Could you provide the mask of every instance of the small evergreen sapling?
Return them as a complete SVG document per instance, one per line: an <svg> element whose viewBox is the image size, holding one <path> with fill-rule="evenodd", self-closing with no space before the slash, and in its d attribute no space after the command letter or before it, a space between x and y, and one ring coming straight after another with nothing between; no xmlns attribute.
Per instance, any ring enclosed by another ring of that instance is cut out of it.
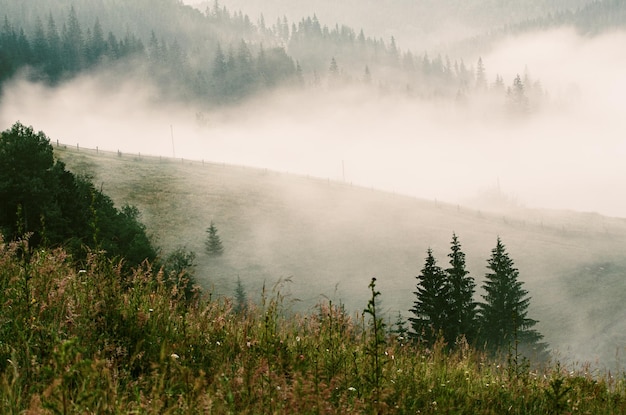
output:
<svg viewBox="0 0 626 415"><path fill-rule="evenodd" d="M208 229L206 230L208 237L205 243L206 251L210 256L219 256L223 254L224 249L220 238L218 234L218 231L213 221L212 220Z"/></svg>

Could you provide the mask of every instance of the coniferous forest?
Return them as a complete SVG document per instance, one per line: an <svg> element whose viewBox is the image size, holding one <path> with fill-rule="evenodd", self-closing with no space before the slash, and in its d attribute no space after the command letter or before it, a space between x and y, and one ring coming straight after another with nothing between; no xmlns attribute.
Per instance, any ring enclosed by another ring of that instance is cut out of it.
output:
<svg viewBox="0 0 626 415"><path fill-rule="evenodd" d="M604 252L626 241L623 219L576 212L554 213L514 206L510 211L470 208L353 186L347 179L342 159L342 180L332 181L216 162L91 149L71 148L22 119L0 128L0 406L6 414L134 413L262 413L343 414L347 413L626 414L626 373L620 363L576 362L562 358L550 340L564 337L543 329L556 327L545 296L562 296L575 304L603 284L612 318L623 314L621 277L626 269L620 253ZM383 37L346 24L322 21L315 13L297 18L252 16L214 1L189 6L178 0L154 0L81 2L42 0L35 6L12 0L0 0L0 94L24 82L54 91L78 79L101 78L112 89L123 82L155 88L151 103L184 105L196 110L196 129L202 130L204 113L242 106L289 90L330 96L337 91L365 90L377 100L397 97L455 110L478 104L483 118L497 118L511 130L540 119L572 95L552 90L524 66L509 80L490 68L481 53L503 38L565 27L591 39L625 29L626 7L622 1L530 2L523 7L488 8L488 1L448 2L433 12L464 7L467 20L491 25L490 29L436 49L412 51L393 36ZM352 276L375 263L389 264L386 275ZM602 317L597 301L589 315L590 326L618 321ZM303 274L305 299L293 298L292 283ZM446 170L442 161L441 172L410 179L428 181ZM416 151L415 164L433 157ZM336 141L351 133L337 130ZM425 129L416 136L438 135ZM611 345L624 338L611 334ZM173 153L175 127L170 126ZM403 208L381 208L390 203Z"/></svg>
<svg viewBox="0 0 626 415"><path fill-rule="evenodd" d="M494 74L493 79L482 79L485 67L476 61L467 62L452 56L398 49L394 38L384 39L367 36L363 30L341 25L329 26L321 23L314 14L293 22L282 19L270 24L261 19L255 21L240 12L233 12L215 2L202 11L189 8L176 1L164 0L156 2L110 2L88 7L68 2L45 2L34 12L5 0L0 45L0 82L5 82L15 75L25 73L32 79L55 84L84 72L110 67L125 71L129 65L138 77L147 76L159 86L165 96L171 99L194 100L210 105L217 105L240 100L262 91L280 86L314 86L352 83L373 85L386 90L403 90L418 96L456 98L488 87L496 94L506 95L507 90L524 86L537 102L543 93L537 80L525 79L523 85ZM600 5L593 4L574 12L547 17L542 20L522 23L501 33L568 23L590 32L594 22L606 20L609 28L624 23L622 2L604 2Z"/></svg>

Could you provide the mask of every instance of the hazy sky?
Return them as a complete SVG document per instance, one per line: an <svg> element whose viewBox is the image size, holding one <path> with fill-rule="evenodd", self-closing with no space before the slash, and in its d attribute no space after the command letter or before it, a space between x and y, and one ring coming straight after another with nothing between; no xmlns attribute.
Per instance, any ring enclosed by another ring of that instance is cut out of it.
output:
<svg viewBox="0 0 626 415"><path fill-rule="evenodd" d="M539 79L550 96L550 104L526 120L509 120L501 116L498 105L477 100L461 106L451 103L434 104L392 96L368 95L363 91L284 93L254 101L235 109L205 113L209 123L203 128L196 121L196 108L170 106L157 100L151 87L131 81L112 87L105 78L83 77L53 89L20 81L7 86L0 105L0 124L4 130L17 120L43 131L54 141L126 152L171 156L173 152L170 126L173 125L175 156L255 166L340 180L344 179L357 184L457 203L499 183L502 190L527 206L592 211L626 218L626 199L620 194L626 177L626 121L623 102L626 92L626 34L616 33L591 39L581 38L572 31L562 30L505 40L489 55L483 58L491 82L499 72L509 85L516 73L523 73L526 66L533 79Z"/></svg>

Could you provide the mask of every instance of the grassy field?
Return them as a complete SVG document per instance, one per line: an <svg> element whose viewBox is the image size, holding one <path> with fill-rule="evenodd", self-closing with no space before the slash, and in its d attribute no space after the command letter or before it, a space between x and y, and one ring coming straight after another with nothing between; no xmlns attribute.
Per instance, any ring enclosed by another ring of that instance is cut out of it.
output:
<svg viewBox="0 0 626 415"><path fill-rule="evenodd" d="M38 249L27 256L27 242L4 243L0 240L0 346L0 405L3 414L341 414L426 414L447 413L470 414L626 414L626 375L594 374L588 366L576 370L557 364L537 370L516 359L491 360L460 342L450 353L441 344L428 348L387 332L377 317L375 287L372 282L368 309L372 314L350 313L330 301L321 301L307 313L291 313L279 286L261 292L258 302L237 313L228 298L198 297L186 300L181 291L164 283L163 278L148 267L127 276L118 265L94 253L83 270L75 270L63 251Z"/></svg>
<svg viewBox="0 0 626 415"><path fill-rule="evenodd" d="M515 209L506 212L492 213L353 186L349 184L236 166L126 154L120 155L60 146L54 151L74 173L90 175L94 182L119 205L127 203L137 206L148 229L165 253L182 246L197 253L196 277L202 286L216 295L233 295L237 277L241 279L250 298L258 301L264 283L270 286L280 279L291 280L283 289L285 300L294 311L310 311L323 297L344 304L347 310L361 311L368 298L367 283L375 276L384 295L381 305L387 316L396 316L399 311L406 315L414 300L415 277L422 267L427 248L432 247L440 265L446 265L452 233L457 232L467 257L468 268L480 287L491 250L500 236L520 271L520 277L532 297L530 315L540 321L538 328L561 358L568 361L590 361L598 367L619 368L626 349L626 324L623 320L626 265L623 248L626 244L626 220L585 213ZM213 220L218 228L225 248L223 257L212 258L204 253L205 230Z"/></svg>

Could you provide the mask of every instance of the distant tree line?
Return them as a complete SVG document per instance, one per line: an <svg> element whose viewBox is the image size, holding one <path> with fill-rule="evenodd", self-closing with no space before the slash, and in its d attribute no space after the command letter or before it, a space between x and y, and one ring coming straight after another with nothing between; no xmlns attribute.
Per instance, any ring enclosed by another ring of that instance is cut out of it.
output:
<svg viewBox="0 0 626 415"><path fill-rule="evenodd" d="M106 62L113 62L144 51L144 45L139 39L130 33L119 39L110 31L105 35L98 19L93 26L84 32L72 6L67 19L60 31L53 17L49 15L45 24L37 17L34 34L27 36L23 29L14 27L6 15L0 33L0 84L25 68L30 69L29 77L39 80L45 80L53 84Z"/></svg>
<svg viewBox="0 0 626 415"><path fill-rule="evenodd" d="M132 60L132 70L147 77L160 87L166 97L209 104L220 104L239 101L256 93L282 85L316 88L336 87L341 85L364 84L387 91L398 91L425 98L461 98L477 90L490 91L501 96L506 93L504 82L498 75L493 82L488 82L484 65L481 60L475 66L443 56L416 55L398 48L393 37L388 42L371 38L344 25L330 28L321 24L315 15L291 24L285 17L269 27L262 19L255 25L242 12L232 13L216 2L203 13L174 1L142 2L113 2L109 6L97 5L91 8L69 5L64 20L58 21L50 11L43 19L33 9L28 16L12 19L5 14L0 35L0 86L20 71L32 79L54 84L83 72ZM120 26L114 16L123 20L135 17L138 22L121 32L106 28ZM0 0L6 4L10 12L13 0ZM80 21L80 17L93 19L88 25ZM524 79L526 92L530 91L531 83Z"/></svg>
<svg viewBox="0 0 626 415"><path fill-rule="evenodd" d="M596 0L574 10L566 9L554 12L538 17L523 20L517 23L512 23L504 25L487 33L472 37L458 43L452 47L452 51L463 51L471 53L479 53L489 49L494 43L506 36L526 33L539 30L549 30L561 27L575 28L581 35L595 35L613 30L626 28L626 3L621 0Z"/></svg>
<svg viewBox="0 0 626 415"><path fill-rule="evenodd" d="M134 70L149 75L169 97L190 100L196 99L211 103L229 102L243 98L263 88L272 87L285 82L295 83L298 79L297 66L282 47L265 48L260 44L254 48L241 38L234 47L232 42L223 48L218 35L201 50L191 50L175 38L168 42L152 31L147 42L129 31L119 38L110 30L106 35L98 16L93 25L85 30L79 21L73 5L60 29L51 13L44 23L37 15L33 33L28 34L23 28L15 25L5 15L0 35L0 85L21 71L32 80L43 81L53 84L72 77L81 72L133 59ZM206 24L211 25L214 19L230 19L226 12L212 12L206 19Z"/></svg>

